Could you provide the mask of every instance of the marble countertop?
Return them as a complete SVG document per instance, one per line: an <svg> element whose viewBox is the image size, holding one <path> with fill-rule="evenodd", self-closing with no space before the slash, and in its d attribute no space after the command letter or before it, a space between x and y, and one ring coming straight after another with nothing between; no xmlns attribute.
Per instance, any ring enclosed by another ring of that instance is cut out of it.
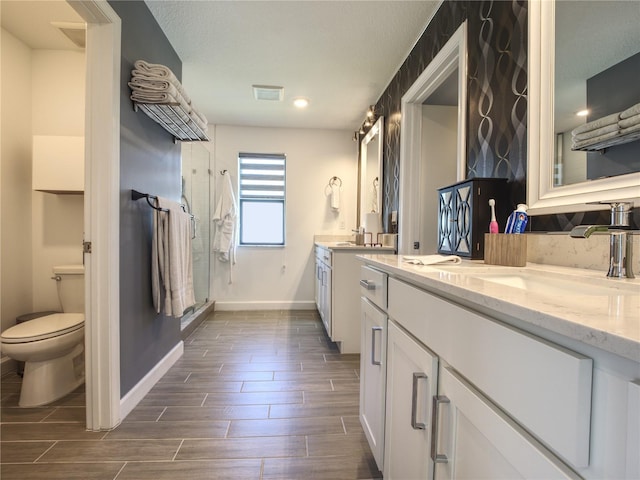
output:
<svg viewBox="0 0 640 480"><path fill-rule="evenodd" d="M315 241L315 245L325 248L333 250L352 250L375 251L389 251L393 252L395 247L387 246L374 246L356 245L355 243L347 241Z"/></svg>
<svg viewBox="0 0 640 480"><path fill-rule="evenodd" d="M464 260L460 265L411 265L403 261L400 255L357 255L363 262L386 271L392 276L480 311L495 312L497 317L517 319L527 325L546 330L640 363L640 279L607 279L604 272L574 268L529 263L526 267L507 267L486 265L481 261ZM532 288L511 286L509 278L538 280ZM505 277L506 283L496 282Z"/></svg>

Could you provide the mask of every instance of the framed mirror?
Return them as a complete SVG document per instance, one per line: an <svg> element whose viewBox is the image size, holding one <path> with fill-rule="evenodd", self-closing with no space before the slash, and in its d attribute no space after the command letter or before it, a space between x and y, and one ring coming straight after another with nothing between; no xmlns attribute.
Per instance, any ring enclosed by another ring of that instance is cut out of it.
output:
<svg viewBox="0 0 640 480"><path fill-rule="evenodd" d="M621 127L605 125L605 119L615 116L639 103L640 95L636 74L640 60L640 8L638 3L621 0L575 0L532 0L529 5L529 119L527 200L531 215L594 210L607 208L591 203L616 200L634 200L640 207L640 137L620 142L613 130L620 131ZM615 137L613 143L581 142L586 130L587 136L604 126L609 129L602 134ZM587 116L577 117L577 112L587 110Z"/></svg>
<svg viewBox="0 0 640 480"><path fill-rule="evenodd" d="M359 226L365 227L366 232L378 233L382 231L381 223L382 201L382 161L383 151L384 117L380 116L361 141L360 152L360 207Z"/></svg>

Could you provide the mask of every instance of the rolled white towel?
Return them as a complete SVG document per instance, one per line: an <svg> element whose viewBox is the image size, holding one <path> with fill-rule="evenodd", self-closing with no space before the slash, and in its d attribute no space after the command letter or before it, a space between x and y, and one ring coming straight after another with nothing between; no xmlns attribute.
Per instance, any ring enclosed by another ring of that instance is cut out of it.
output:
<svg viewBox="0 0 640 480"><path fill-rule="evenodd" d="M593 146L610 139L611 139L621 135L617 129L616 131L595 137L592 137L582 141L572 142L572 150L578 150L587 147Z"/></svg>
<svg viewBox="0 0 640 480"><path fill-rule="evenodd" d="M191 100L184 89L181 83L174 74L167 66L160 64L155 64L147 62L143 60L137 60L134 64L135 69L132 72L132 76L137 76L154 77L158 79L166 80L172 83L184 97L186 102L190 104Z"/></svg>
<svg viewBox="0 0 640 480"><path fill-rule="evenodd" d="M640 103L638 103L627 109L621 112L620 113L620 119L626 119L634 116L640 114Z"/></svg>
<svg viewBox="0 0 640 480"><path fill-rule="evenodd" d="M613 124L617 124L619 117L619 113L614 113L598 119L591 122L586 123L576 128L572 132L572 136L573 136L593 130L596 130L609 125Z"/></svg>
<svg viewBox="0 0 640 480"><path fill-rule="evenodd" d="M609 133L613 132L617 132L619 128L619 123L615 123L595 130L591 130L586 132L577 134L572 136L574 142L585 140L603 135Z"/></svg>
<svg viewBox="0 0 640 480"><path fill-rule="evenodd" d="M620 130L619 134L622 135L629 135L638 132L640 133L640 123L637 123L631 126Z"/></svg>
<svg viewBox="0 0 640 480"><path fill-rule="evenodd" d="M632 127L636 125L640 124L640 113L633 116L624 119L619 121L617 125L621 128L619 129L624 129Z"/></svg>

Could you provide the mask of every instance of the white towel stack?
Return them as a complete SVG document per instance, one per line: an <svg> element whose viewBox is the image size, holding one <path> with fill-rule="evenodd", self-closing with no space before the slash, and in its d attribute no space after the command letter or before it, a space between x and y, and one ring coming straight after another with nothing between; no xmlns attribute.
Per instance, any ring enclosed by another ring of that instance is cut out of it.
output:
<svg viewBox="0 0 640 480"><path fill-rule="evenodd" d="M194 107L191 100L181 84L170 69L164 65L149 63L139 59L134 64L131 80L128 84L132 91L131 100L137 103L145 104L172 105L181 107L175 110L186 124L193 123L206 133L208 129L208 122L205 116Z"/></svg>
<svg viewBox="0 0 640 480"><path fill-rule="evenodd" d="M572 131L572 150L576 150L589 149L593 150L602 148L616 144L626 143L640 138L640 103L623 111L606 116L580 126Z"/></svg>
<svg viewBox="0 0 640 480"><path fill-rule="evenodd" d="M186 309L195 304L193 277L191 238L191 220L189 214L185 213L177 202L158 197L156 201L156 206L168 211L154 211L154 234L152 244L152 291L154 306L158 314L162 310L166 316L181 317Z"/></svg>

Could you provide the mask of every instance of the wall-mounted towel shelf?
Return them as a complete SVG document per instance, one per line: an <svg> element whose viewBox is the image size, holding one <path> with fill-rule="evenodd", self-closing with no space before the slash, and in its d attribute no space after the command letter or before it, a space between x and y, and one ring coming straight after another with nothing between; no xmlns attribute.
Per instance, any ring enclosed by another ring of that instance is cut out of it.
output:
<svg viewBox="0 0 640 480"><path fill-rule="evenodd" d="M173 135L176 141L210 141L205 131L192 120L187 112L178 104L160 104L142 103L134 102L134 111L140 109L151 118Z"/></svg>

